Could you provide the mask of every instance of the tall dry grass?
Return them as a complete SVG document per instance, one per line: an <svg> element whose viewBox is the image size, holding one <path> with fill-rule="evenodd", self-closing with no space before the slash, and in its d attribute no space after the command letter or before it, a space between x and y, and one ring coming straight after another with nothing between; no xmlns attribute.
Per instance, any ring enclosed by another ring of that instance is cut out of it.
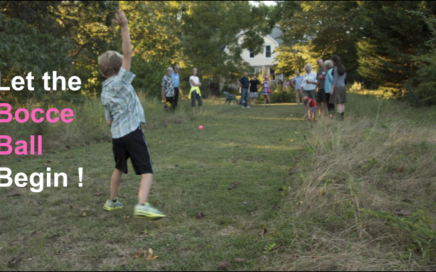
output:
<svg viewBox="0 0 436 272"><path fill-rule="evenodd" d="M285 209L291 210L293 221L299 226L294 229L294 236L299 237L288 250L289 254L280 255L273 265L273 269L282 270L410 270L431 268L436 259L435 203L436 199L436 149L435 126L432 109L418 109L394 102L356 95L350 95L346 111L346 120L342 122L335 120L323 119L306 131L301 132L305 136L308 153L299 163L295 170L290 192L284 203ZM290 221L285 216L281 222Z"/></svg>

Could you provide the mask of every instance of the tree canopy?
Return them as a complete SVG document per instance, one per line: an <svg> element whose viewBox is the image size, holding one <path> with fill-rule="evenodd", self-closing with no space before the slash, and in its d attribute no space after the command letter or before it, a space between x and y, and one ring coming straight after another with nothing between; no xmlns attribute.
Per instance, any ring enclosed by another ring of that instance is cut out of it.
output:
<svg viewBox="0 0 436 272"><path fill-rule="evenodd" d="M160 78L164 75L166 67L178 64L188 69L182 69L182 76L188 76L192 67L199 67L201 76L217 83L220 75L234 72L244 67L239 53L246 48L258 53L262 47L262 35L269 33L274 25L273 10L264 5L254 6L247 1L224 2L220 1L164 1L160 2L150 1L78 1L22 2L9 1L0 3L0 25L2 40L0 47L5 53L0 58L0 68L3 82L9 82L10 77L22 73L30 72L41 73L47 71L61 71L66 76L74 74L82 78L82 94L97 95L101 92L101 82L105 79L100 75L97 63L98 56L107 50L116 50L121 52L121 40L119 29L112 25L111 20L118 9L123 9L128 17L132 44L134 55L132 66L137 74L137 79L134 83L136 87L153 95L159 93ZM24 96L36 94L24 91L19 94L9 93L14 96ZM242 44L237 43L237 34L244 38Z"/></svg>
<svg viewBox="0 0 436 272"><path fill-rule="evenodd" d="M425 22L426 18L433 21L436 13L436 2L432 1L296 1L289 2L285 1L278 4L282 11L281 16L278 22L284 33L284 45L278 50L277 67L280 72L292 73L297 69L301 70L306 62L316 65L317 58L330 59L333 54L339 55L346 68L349 81L363 81L365 85L372 88L383 87L402 89L407 88L409 94L414 93L417 82L416 76L430 70L422 68L424 59L432 49L427 42L431 38L430 24ZM430 76L429 81L436 81L434 77ZM418 96L422 98L423 92Z"/></svg>
<svg viewBox="0 0 436 272"><path fill-rule="evenodd" d="M103 78L100 74L97 63L98 56L107 50L121 51L121 38L119 29L112 24L111 20L118 9L124 10L128 16L132 45L134 54L132 67L137 75L133 87L157 96L160 90L160 80L168 66L181 65L182 87L187 85L187 79L193 67L199 68L199 76L209 83L201 86L217 94L220 79L235 80L248 65L241 57L241 53L245 48L256 54L263 50L263 37L275 27L279 27L283 32L283 43L277 50L275 73L292 74L309 62L316 66L317 58L330 59L334 53L340 56L346 68L349 81L360 81L373 88L386 87L407 90L408 97L431 104L432 99L425 99L435 94L426 82L436 82L430 72L433 61L434 46L428 42L432 37L432 22L436 13L436 1L278 1L275 7L267 6L258 0L259 5L253 5L247 1L48 1L0 1L0 51L0 68L3 85L8 85L13 76L33 72L37 79L45 72L57 71L65 76L78 75L82 80L82 90L81 94L47 93L42 90L0 93L1 99L23 99L35 95L48 95L72 99L79 95L100 95Z"/></svg>

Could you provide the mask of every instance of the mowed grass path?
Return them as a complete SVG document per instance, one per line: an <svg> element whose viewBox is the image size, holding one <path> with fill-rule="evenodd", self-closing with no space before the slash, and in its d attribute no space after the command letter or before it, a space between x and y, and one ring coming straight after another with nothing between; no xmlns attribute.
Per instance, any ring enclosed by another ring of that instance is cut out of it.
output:
<svg viewBox="0 0 436 272"><path fill-rule="evenodd" d="M211 270L215 270L224 259L230 261L230 270L267 269L274 256L264 253L265 247L273 245L281 238L281 244L286 243L280 234L275 235L277 213L290 214L280 207L285 194L278 189L290 184L289 170L295 163L295 157L303 152L302 132L311 125L301 119L302 106L285 104L245 109L235 106L212 105L206 102L204 115L194 116L188 121L155 129L146 128L145 133L155 167L155 176L149 201L169 216L164 220L152 222L132 218L133 207L136 203L139 181L129 162L129 174L124 176L119 195L126 207L122 210L110 213L103 211L102 206L109 195L110 177L114 165L110 143L71 147L69 151L35 157L30 156L12 159L4 165L11 168L14 174L24 172L29 175L34 172L46 172L46 167L51 167L52 172L66 172L70 179L67 188L44 188L43 193L31 193L29 188L2 188L0 192L0 270ZM150 261L133 257L140 248L147 250L151 247L158 259ZM6 263L22 252L25 256L19 264L9 267ZM83 188L78 188L77 167L84 167ZM265 227L268 231L267 235L258 235ZM15 197L6 197L13 192L22 194ZM244 259L244 262L233 262L234 258ZM238 184L234 190L229 190L234 182ZM201 211L206 217L196 218ZM205 126L201 132L198 128L199 124Z"/></svg>

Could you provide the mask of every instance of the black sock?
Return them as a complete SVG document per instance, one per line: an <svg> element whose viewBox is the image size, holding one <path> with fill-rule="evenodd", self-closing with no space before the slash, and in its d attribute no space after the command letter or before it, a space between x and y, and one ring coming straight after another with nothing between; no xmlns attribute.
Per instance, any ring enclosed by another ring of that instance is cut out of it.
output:
<svg viewBox="0 0 436 272"><path fill-rule="evenodd" d="M118 202L117 201L117 198L114 200L111 201L114 203Z"/></svg>
<svg viewBox="0 0 436 272"><path fill-rule="evenodd" d="M341 120L345 119L344 118L344 112L342 112L341 115Z"/></svg>

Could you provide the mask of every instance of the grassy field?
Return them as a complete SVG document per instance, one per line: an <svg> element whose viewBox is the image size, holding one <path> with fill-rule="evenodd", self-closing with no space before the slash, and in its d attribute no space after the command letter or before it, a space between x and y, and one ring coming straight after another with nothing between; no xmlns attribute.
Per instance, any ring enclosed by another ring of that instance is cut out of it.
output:
<svg viewBox="0 0 436 272"><path fill-rule="evenodd" d="M221 101L206 101L204 115L191 115L188 102L184 102L176 114L165 114L157 102L144 102L147 122L144 128L156 171L150 202L169 216L165 220L154 222L132 219L132 209L137 200L139 180L132 172L124 177L120 193L126 209L110 213L103 211L102 207L109 194L110 176L113 166L110 135L101 120L101 110L95 105L85 105L77 114L77 122L70 127L59 128L46 138L52 140L55 148L46 143L44 156L2 157L1 166L11 167L13 173L22 172L29 174L51 167L52 172L66 172L70 179L67 188L46 188L39 194L31 193L29 188L2 188L0 192L0 270L215 270L219 268L234 270L405 270L434 269L436 235L434 221L436 195L435 144L434 127L436 115L434 109L415 109L389 101L380 101L373 97L350 95L345 122L327 119L311 122L302 120L302 106L283 104L245 109L235 106L223 106ZM156 260L134 259L140 249L153 249ZM83 188L78 188L77 167L84 167ZM7 264L22 252L24 256L18 264ZM89 137L80 138L79 128ZM97 116L91 125L92 114Z"/></svg>

